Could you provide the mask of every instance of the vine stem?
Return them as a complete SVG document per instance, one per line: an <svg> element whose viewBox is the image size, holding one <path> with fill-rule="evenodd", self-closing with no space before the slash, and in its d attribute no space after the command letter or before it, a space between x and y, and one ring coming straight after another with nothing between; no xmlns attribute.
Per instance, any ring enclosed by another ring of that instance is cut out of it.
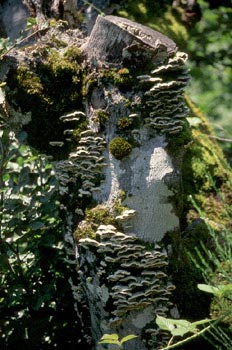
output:
<svg viewBox="0 0 232 350"><path fill-rule="evenodd" d="M203 329L197 333L185 339L171 345L168 345L165 347L158 350L168 350L174 348L187 342L195 338L196 338L202 334L206 331L210 329L211 325L209 326L208 326ZM171 340L173 338L172 336ZM170 341L169 342L170 344Z"/></svg>
<svg viewBox="0 0 232 350"><path fill-rule="evenodd" d="M168 344L168 346L170 346L174 338L174 336L172 336L169 341Z"/></svg>

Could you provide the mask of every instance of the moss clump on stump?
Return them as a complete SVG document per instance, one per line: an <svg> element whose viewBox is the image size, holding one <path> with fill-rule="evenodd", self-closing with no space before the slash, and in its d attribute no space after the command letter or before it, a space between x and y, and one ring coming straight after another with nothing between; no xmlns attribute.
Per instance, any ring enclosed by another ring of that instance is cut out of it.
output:
<svg viewBox="0 0 232 350"><path fill-rule="evenodd" d="M83 106L82 85L85 71L81 66L81 53L79 49L71 46L64 51L60 52L54 49L44 49L44 47L40 48L41 56L33 60L34 64L33 67L28 65L20 66L15 70L12 69L9 73L7 83L10 89L9 99L19 106L23 113L31 112L32 117L32 121L25 127L25 131L28 131L28 141L31 146L44 153L52 155L56 159L60 159L65 158L70 151L71 144L65 143L65 146L57 152L56 148L50 145L50 141L57 141L66 142L66 137L64 133L66 126L59 118L63 115L78 110L82 110ZM83 124L80 131L83 131ZM77 128L81 127L78 124Z"/></svg>
<svg viewBox="0 0 232 350"><path fill-rule="evenodd" d="M117 137L110 141L109 148L110 152L116 159L120 160L130 154L132 150L132 147L130 143L123 138L121 137Z"/></svg>

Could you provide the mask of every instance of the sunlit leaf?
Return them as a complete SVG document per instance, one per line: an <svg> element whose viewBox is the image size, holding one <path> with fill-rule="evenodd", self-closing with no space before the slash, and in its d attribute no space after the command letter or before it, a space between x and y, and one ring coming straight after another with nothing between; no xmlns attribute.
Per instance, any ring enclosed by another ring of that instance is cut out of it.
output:
<svg viewBox="0 0 232 350"><path fill-rule="evenodd" d="M159 327L160 328L164 330L167 330L171 332L175 327L173 323L173 320L169 319L166 318L159 315L157 315L156 320L156 322Z"/></svg>
<svg viewBox="0 0 232 350"><path fill-rule="evenodd" d="M123 343L135 338L139 337L137 336L132 334L127 336L126 336L121 339L120 343L123 344Z"/></svg>
<svg viewBox="0 0 232 350"><path fill-rule="evenodd" d="M209 293L213 293L211 294L217 295L220 291L221 290L217 287L212 286L210 285L202 284L198 284L197 286L199 290Z"/></svg>
<svg viewBox="0 0 232 350"><path fill-rule="evenodd" d="M105 334L101 337L100 341L103 340L115 340L116 341L117 339L117 342L119 338L117 334Z"/></svg>

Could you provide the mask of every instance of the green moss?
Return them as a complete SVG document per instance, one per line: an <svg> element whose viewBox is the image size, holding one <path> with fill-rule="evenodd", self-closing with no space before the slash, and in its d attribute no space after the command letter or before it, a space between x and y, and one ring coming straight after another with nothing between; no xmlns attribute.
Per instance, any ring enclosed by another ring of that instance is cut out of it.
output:
<svg viewBox="0 0 232 350"><path fill-rule="evenodd" d="M199 216L205 216L209 221L211 226L215 223L223 224L228 227L230 224L227 207L231 202L232 176L231 171L227 165L222 152L213 138L211 138L212 131L205 117L199 109L194 105L190 99L186 95L186 101L190 110L189 121L192 126L192 131L186 122L183 133L169 137L168 151L176 157L185 147L185 152L182 164L183 194L183 207L181 221L181 226L182 232L172 232L166 236L166 244L172 246L172 253L170 257L170 261L169 274L173 276L173 282L176 287L174 294L174 301L177 305L182 317L203 318L207 315L210 305L210 296L203 293L197 289L197 283L203 283L202 273L195 265L189 256L189 253L198 260L195 249L197 246L200 250L200 242L203 242L207 248L210 243L210 239L209 228ZM182 158L183 153L180 153Z"/></svg>
<svg viewBox="0 0 232 350"><path fill-rule="evenodd" d="M232 174L224 158L222 151L214 139L210 137L212 135L212 131L205 117L193 103L188 97L186 100L190 109L190 118L198 118L201 123L192 128L192 142L189 148L187 147L183 163L183 167L182 171L183 175L183 187L185 196L184 207L184 214L189 222L199 216L197 212L190 201L188 201L188 196L191 195L195 201L197 205L205 214L209 219L219 223L225 224L228 223L228 217L226 208L226 204L230 202L231 198L230 194L232 189Z"/></svg>
<svg viewBox="0 0 232 350"><path fill-rule="evenodd" d="M23 113L31 112L32 116L32 121L25 128L28 133L28 141L32 146L41 151L53 155L55 159L65 157L70 151L71 144L65 143L65 146L57 152L57 148L50 146L49 141L65 141L64 131L67 127L59 118L63 115L78 109L82 110L83 97L81 91L84 72L80 64L81 59L80 50L75 47L70 47L65 52L60 53L54 49L41 48L45 50L43 57L43 61L31 68L27 67L20 67L15 71L10 72L7 82L11 91L10 96L21 108ZM77 134L84 130L84 126L80 125L74 137L78 138Z"/></svg>
<svg viewBox="0 0 232 350"><path fill-rule="evenodd" d="M197 268L189 256L189 253L194 256L198 262L195 247L199 248L202 241L207 248L210 243L209 227L199 216L206 217L210 225L223 224L228 227L231 221L228 215L228 210L227 206L231 203L232 177L231 171L227 165L222 152L213 138L211 138L212 132L210 127L205 117L187 96L186 101L190 109L189 119L192 126L192 134L189 133L189 128L187 124L183 135L180 134L169 139L169 151L174 150L174 155L178 156L178 150L186 149L182 165L183 193L183 208L181 220L181 226L182 232L172 232L166 236L166 244L172 246L172 253L170 257L170 263L169 272L173 277L173 281L176 287L174 294L174 304L176 302L183 318L190 316L195 319L204 318L208 313L210 305L210 296L203 293L197 289L197 283L203 283L201 270ZM198 123L191 123L192 118L196 119Z"/></svg>
<svg viewBox="0 0 232 350"><path fill-rule="evenodd" d="M97 78L92 76L92 75L87 72L84 77L83 79L82 88L82 93L84 97L88 95L93 89L94 88L98 85L98 80Z"/></svg>
<svg viewBox="0 0 232 350"><path fill-rule="evenodd" d="M28 92L28 94L33 95L38 95L36 94L42 95L43 93L43 85L42 85L40 77L34 72L30 71L29 70L27 67L19 67L17 74L18 83L20 84L22 88Z"/></svg>
<svg viewBox="0 0 232 350"><path fill-rule="evenodd" d="M58 39L54 34L51 39L51 40L55 45L55 46L59 48L63 48L67 47L67 43L63 41L60 39Z"/></svg>
<svg viewBox="0 0 232 350"><path fill-rule="evenodd" d="M102 224L107 225L112 225L116 224L116 222L114 218L110 212L108 208L103 205L97 205L95 208L86 210L86 220L91 223L91 225L95 228Z"/></svg>
<svg viewBox="0 0 232 350"><path fill-rule="evenodd" d="M108 121L110 116L109 113L101 109L100 108L97 112L97 122L99 122L102 128L104 126L107 121Z"/></svg>
<svg viewBox="0 0 232 350"><path fill-rule="evenodd" d="M122 117L124 118L120 118L117 123L117 127L122 130L127 129L129 129L130 128L132 124L132 120L127 117Z"/></svg>
<svg viewBox="0 0 232 350"><path fill-rule="evenodd" d="M191 318L191 320L195 320L205 318L208 313L210 302L210 296L206 293L202 293L197 287L197 283L203 283L202 273L195 265L191 259L189 253L196 257L195 247L199 247L201 241L205 243L207 242L209 235L207 226L203 220L197 219L187 231L181 234L181 233L177 231L169 232L163 241L164 245L173 248L169 257L168 275L172 278L172 281L176 288L173 293L172 298L172 302L177 305L182 318Z"/></svg>
<svg viewBox="0 0 232 350"><path fill-rule="evenodd" d="M168 136L168 143L169 141L168 147L169 153L174 156L176 156L181 148L186 148L191 145L192 139L192 134L191 129L188 122L186 120L185 123L183 126L183 130L177 134Z"/></svg>
<svg viewBox="0 0 232 350"><path fill-rule="evenodd" d="M121 137L117 137L110 141L109 148L110 152L116 159L120 160L127 156L131 153L132 149L132 147L130 143L123 138Z"/></svg>
<svg viewBox="0 0 232 350"><path fill-rule="evenodd" d="M61 78L70 77L72 73L74 78L76 79L76 74L79 70L80 69L78 61L79 60L79 56L75 48L70 48L62 55L61 55L55 50L51 50L46 65L45 63L45 67L49 68L53 75L57 78Z"/></svg>
<svg viewBox="0 0 232 350"><path fill-rule="evenodd" d="M131 108L131 101L127 99L125 99L125 103L124 104L125 108Z"/></svg>
<svg viewBox="0 0 232 350"><path fill-rule="evenodd" d="M124 211L128 209L129 208L122 204L122 202L126 199L126 195L125 191L121 190L119 192L119 197L114 201L113 208L113 213L115 217L123 214Z"/></svg>
<svg viewBox="0 0 232 350"><path fill-rule="evenodd" d="M90 238L95 239L96 237L96 233L93 228L91 224L87 222L84 222L74 231L73 236L74 234L74 239L78 241L79 240L85 238Z"/></svg>
<svg viewBox="0 0 232 350"><path fill-rule="evenodd" d="M126 192L124 190L120 190L119 193L119 197L121 201L124 201L126 198Z"/></svg>
<svg viewBox="0 0 232 350"><path fill-rule="evenodd" d="M113 68L114 69L102 70L100 73L100 78L103 82L104 83L111 83L117 86L121 89L124 89L129 88L135 85L135 81L137 82L136 78L131 74L127 68L122 68L118 70Z"/></svg>
<svg viewBox="0 0 232 350"><path fill-rule="evenodd" d="M128 208L122 205L121 200L116 200L113 207L113 211L115 216L117 216L122 215L124 211L128 209Z"/></svg>
<svg viewBox="0 0 232 350"><path fill-rule="evenodd" d="M70 62L75 62L80 63L82 59L81 56L81 50L78 48L74 46L69 47L65 52L64 55L65 60L68 60Z"/></svg>
<svg viewBox="0 0 232 350"><path fill-rule="evenodd" d="M78 240L82 238L91 238L95 239L96 238L96 234L97 228L101 225L115 225L117 224L115 219L111 213L110 214L109 208L108 208L103 205L97 205L97 206L91 209L86 209L85 214L85 220L79 224L78 228L74 231L74 236L76 240Z"/></svg>

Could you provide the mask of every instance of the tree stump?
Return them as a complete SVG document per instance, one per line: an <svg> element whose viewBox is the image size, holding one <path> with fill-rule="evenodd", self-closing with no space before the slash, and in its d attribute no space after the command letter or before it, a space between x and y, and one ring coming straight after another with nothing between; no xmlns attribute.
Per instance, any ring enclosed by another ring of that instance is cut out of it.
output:
<svg viewBox="0 0 232 350"><path fill-rule="evenodd" d="M183 99L183 91L189 79L188 72L185 66L187 55L179 51L175 43L164 35L144 26L119 17L109 16L103 17L99 16L87 42L83 47L83 53L91 68L91 72L86 82L87 89L85 105L87 117L89 121L89 130L82 133L79 147L73 156L81 167L84 153L88 159L81 175L83 182L79 194L80 198L92 197L97 204L87 211L74 234L79 242L80 277L84 294L87 301L91 318L91 326L95 347L103 333L116 332L122 336L133 333L139 335L138 339L130 344L131 348L143 350L160 345L165 338L158 330L154 322L156 315L167 315L171 308L170 296L173 286L165 273L168 262L168 255L162 242L166 234L179 231L179 216L181 212L181 164L184 151L187 109Z"/></svg>

